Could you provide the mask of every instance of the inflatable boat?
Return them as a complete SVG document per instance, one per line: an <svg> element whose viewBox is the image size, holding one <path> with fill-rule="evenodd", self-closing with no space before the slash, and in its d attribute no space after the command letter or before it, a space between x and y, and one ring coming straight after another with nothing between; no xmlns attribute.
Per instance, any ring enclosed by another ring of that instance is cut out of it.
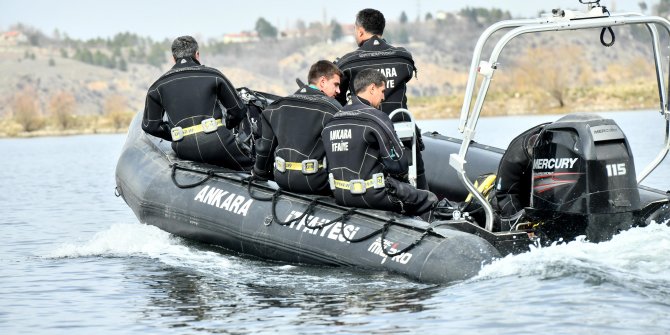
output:
<svg viewBox="0 0 670 335"><path fill-rule="evenodd" d="M431 283L448 283L466 279L477 274L483 265L507 254L527 251L530 245L585 235L591 241L603 241L622 230L670 219L670 197L667 192L639 185L641 181L665 158L670 147L666 87L660 64L658 25L670 34L670 22L663 18L642 16L636 14L606 15L592 3L588 12L577 14L556 13L540 19L510 20L495 24L484 32L475 49L459 129L463 138L453 138L434 133L423 133L425 165L430 190L460 206L438 209L428 220L382 211L338 206L332 197L292 193L279 189L274 182L256 180L246 173L233 171L210 165L181 160L175 156L168 142L144 133L141 128L141 114L137 115L132 123L116 169L117 191L141 222L156 226L175 235L265 259L300 264L353 267L401 274L416 280ZM524 33L559 30L596 28L633 23L647 25L652 36L658 73L661 114L666 124L665 146L657 158L636 177L631 151L625 135L614 121L591 115L569 115L546 127L543 138L533 149L533 185L530 205L505 230L494 231L492 223L499 219L477 179L496 172L504 150L476 143L473 139L477 122L491 77L496 68L498 54L509 40ZM501 29L509 30L495 46L488 61L480 60L483 46L491 35ZM471 109L476 76L483 76L482 86Z"/></svg>

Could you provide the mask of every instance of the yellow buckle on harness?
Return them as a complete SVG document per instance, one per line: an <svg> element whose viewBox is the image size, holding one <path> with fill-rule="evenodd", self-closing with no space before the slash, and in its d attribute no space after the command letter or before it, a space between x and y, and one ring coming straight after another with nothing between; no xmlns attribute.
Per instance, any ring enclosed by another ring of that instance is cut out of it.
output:
<svg viewBox="0 0 670 335"><path fill-rule="evenodd" d="M307 175L316 173L318 171L319 167L318 160L314 159L310 159L306 160L303 160L301 164L302 172L303 174L307 174Z"/></svg>
<svg viewBox="0 0 670 335"><path fill-rule="evenodd" d="M367 188L366 181L362 179L357 179L349 181L349 190L351 194L362 194L366 193Z"/></svg>
<svg viewBox="0 0 670 335"><path fill-rule="evenodd" d="M209 119L202 120L201 123L202 128L204 133L210 133L216 131L218 127L217 120L213 118L207 118Z"/></svg>
<svg viewBox="0 0 670 335"><path fill-rule="evenodd" d="M201 120L201 124L189 127L184 128L180 127L172 127L171 132L172 141L181 141L184 137L202 132L207 133L211 133L217 130L219 127L224 125L222 119L217 119L209 118L202 121Z"/></svg>
<svg viewBox="0 0 670 335"><path fill-rule="evenodd" d="M324 160L324 164L319 164L318 159L312 159L304 160L301 162L287 162L283 159L279 157L275 157L275 168L280 172L285 172L286 170L301 171L303 174L308 175L317 173L319 169L325 168L325 158Z"/></svg>
<svg viewBox="0 0 670 335"><path fill-rule="evenodd" d="M182 127L174 127L171 129L171 133L172 141L174 141L174 142L182 140L184 136L184 133Z"/></svg>
<svg viewBox="0 0 670 335"><path fill-rule="evenodd" d="M329 175L329 183L332 191L337 188L342 189L349 190L351 194L357 195L366 193L367 189L373 188L376 189L385 188L385 178L383 173L379 173L373 174L372 179L367 180L361 179L357 179L349 181L346 181L334 179L334 177L331 172Z"/></svg>
<svg viewBox="0 0 670 335"><path fill-rule="evenodd" d="M286 171L286 161L280 157L275 157L275 167L278 171L282 173Z"/></svg>

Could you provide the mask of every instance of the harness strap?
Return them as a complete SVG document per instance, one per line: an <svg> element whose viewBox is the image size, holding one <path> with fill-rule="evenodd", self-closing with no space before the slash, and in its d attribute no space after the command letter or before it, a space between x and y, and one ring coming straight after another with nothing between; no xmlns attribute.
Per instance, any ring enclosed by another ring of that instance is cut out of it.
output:
<svg viewBox="0 0 670 335"><path fill-rule="evenodd" d="M316 159L310 159L304 160L300 162L288 162L280 157L275 157L275 162L274 166L278 171L282 173L287 170L296 171L301 171L302 173L307 175L316 173L318 170L327 168L325 157L321 163Z"/></svg>
<svg viewBox="0 0 670 335"><path fill-rule="evenodd" d="M179 141L185 137L188 136L203 132L210 133L214 131L218 128L224 125L222 119L216 119L211 118L203 120L200 124L193 126L184 128L180 127L173 127L171 130L172 141Z"/></svg>
<svg viewBox="0 0 670 335"><path fill-rule="evenodd" d="M376 189L380 189L385 187L385 178L383 173L377 173L373 174L371 179L366 180L362 179L358 179L347 181L334 179L332 172L329 176L329 181L331 190L340 189L349 190L353 194L364 194L367 190L372 188Z"/></svg>

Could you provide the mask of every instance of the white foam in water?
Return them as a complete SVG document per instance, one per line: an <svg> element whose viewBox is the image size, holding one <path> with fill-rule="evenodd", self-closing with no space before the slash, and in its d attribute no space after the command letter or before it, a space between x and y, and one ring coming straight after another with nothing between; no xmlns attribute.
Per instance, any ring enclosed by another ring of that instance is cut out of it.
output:
<svg viewBox="0 0 670 335"><path fill-rule="evenodd" d="M140 224L114 224L107 230L96 233L91 239L82 243L65 243L46 256L52 258L83 257L99 256L108 257L145 257L157 259L165 264L173 266L186 266L201 269L219 269L233 266L230 261L220 254L209 251L202 251L183 245L180 239L153 226Z"/></svg>
<svg viewBox="0 0 670 335"><path fill-rule="evenodd" d="M592 269L650 280L668 280L670 276L670 258L666 256L670 253L670 227L665 224L654 224L644 227L631 229L615 236L612 240L595 244L587 242L583 238L567 243L558 244L547 247L532 248L530 252L514 255L509 255L484 267L474 279L485 279L509 276L533 276L550 277L561 276L578 269Z"/></svg>

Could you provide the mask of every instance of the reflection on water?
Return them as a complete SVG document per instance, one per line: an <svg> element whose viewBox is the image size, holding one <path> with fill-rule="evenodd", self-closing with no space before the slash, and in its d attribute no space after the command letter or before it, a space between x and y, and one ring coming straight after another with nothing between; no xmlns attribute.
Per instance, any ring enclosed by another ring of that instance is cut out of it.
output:
<svg viewBox="0 0 670 335"><path fill-rule="evenodd" d="M272 267L262 263L248 266L261 266L252 273L237 273L221 276L199 273L194 269L163 267L144 272L139 279L149 290L147 303L140 312L141 318L148 321L160 318L167 321L166 326L170 328L188 328L216 332L219 327L224 326L229 330L254 332L260 329L273 329L267 325L275 325L285 330L307 326L363 326L371 322L371 316L398 313L417 313L436 307L425 305L428 300L444 288L397 281L399 287L391 287L395 280L385 281L383 276L345 269L319 268L292 268L282 276L265 278L273 283L257 284L257 278L288 267L283 265Z"/></svg>

